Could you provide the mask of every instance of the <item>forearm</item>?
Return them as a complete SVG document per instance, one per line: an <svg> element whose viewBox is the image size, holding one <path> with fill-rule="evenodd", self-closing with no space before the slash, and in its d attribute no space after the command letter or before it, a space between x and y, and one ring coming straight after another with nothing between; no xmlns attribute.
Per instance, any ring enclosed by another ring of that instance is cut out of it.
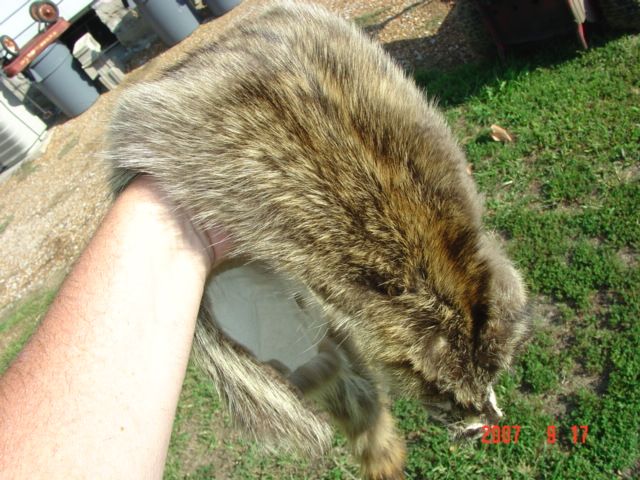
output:
<svg viewBox="0 0 640 480"><path fill-rule="evenodd" d="M0 381L0 478L140 478L161 477L175 410L189 354L198 309L211 260L199 237L188 224L182 224L171 215L171 208L154 196L143 180L127 190L118 200L66 281L40 327L23 352Z"/></svg>

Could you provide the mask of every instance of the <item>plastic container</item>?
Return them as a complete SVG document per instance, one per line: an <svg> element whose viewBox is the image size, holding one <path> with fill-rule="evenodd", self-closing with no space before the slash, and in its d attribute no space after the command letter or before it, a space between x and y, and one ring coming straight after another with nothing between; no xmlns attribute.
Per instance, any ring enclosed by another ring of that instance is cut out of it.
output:
<svg viewBox="0 0 640 480"><path fill-rule="evenodd" d="M205 2L213 14L217 16L221 16L229 11L239 4L240 4L242 0L205 0Z"/></svg>
<svg viewBox="0 0 640 480"><path fill-rule="evenodd" d="M87 110L99 97L99 92L75 60L68 48L60 42L54 42L41 53L36 58L28 67L28 75L35 83L38 89L69 117L77 116Z"/></svg>
<svg viewBox="0 0 640 480"><path fill-rule="evenodd" d="M147 19L163 42L168 45L174 45L190 35L199 25L198 19L189 7L187 0L134 0L144 18Z"/></svg>

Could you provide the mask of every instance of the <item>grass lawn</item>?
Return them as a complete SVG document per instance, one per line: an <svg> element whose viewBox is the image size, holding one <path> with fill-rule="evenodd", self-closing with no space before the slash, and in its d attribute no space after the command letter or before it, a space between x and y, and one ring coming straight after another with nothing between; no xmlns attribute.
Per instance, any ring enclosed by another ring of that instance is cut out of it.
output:
<svg viewBox="0 0 640 480"><path fill-rule="evenodd" d="M56 289L48 289L32 295L18 305L5 312L3 316L0 320L0 373L4 372L9 365L27 341L33 332L50 304L55 296Z"/></svg>
<svg viewBox="0 0 640 480"><path fill-rule="evenodd" d="M640 474L640 276L638 266L640 228L640 35L617 38L596 38L589 52L575 51L575 42L555 41L536 53L498 64L470 66L449 73L417 72L415 80L440 102L466 151L480 189L486 194L486 223L504 237L508 250L523 271L535 302L533 311L536 333L514 370L503 375L495 391L507 416L504 425L519 426L519 440L508 443L452 445L444 429L429 422L419 405L400 399L394 409L409 444L407 476L414 479L554 478L559 479L639 478ZM332 455L315 463L261 453L257 446L241 440L228 425L212 388L195 368L190 366L178 410L165 475L166 479L193 478L354 479L358 475L339 436ZM487 133L494 122L510 131L516 141L505 144L492 141ZM5 332L32 317L17 317L0 321L0 340ZM1 369L22 338L0 351ZM584 442L582 426L589 426Z"/></svg>

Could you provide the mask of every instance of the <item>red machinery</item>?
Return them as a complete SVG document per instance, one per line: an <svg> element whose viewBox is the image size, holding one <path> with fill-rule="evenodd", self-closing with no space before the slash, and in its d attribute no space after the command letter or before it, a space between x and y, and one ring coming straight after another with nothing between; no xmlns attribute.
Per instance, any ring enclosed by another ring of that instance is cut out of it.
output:
<svg viewBox="0 0 640 480"><path fill-rule="evenodd" d="M583 47L588 48L584 30L584 23L604 21L610 28L622 30L640 30L640 0L457 0L463 2L467 1L475 3L479 10L483 21L497 46L500 56L504 57L506 46L539 40L575 31Z"/></svg>
<svg viewBox="0 0 640 480"><path fill-rule="evenodd" d="M10 78L22 72L38 89L43 94L63 112L70 117L76 116L87 110L99 97L99 92L83 71L74 66L75 59L69 49L57 39L72 25L67 21L59 17L58 7L50 1L38 1L32 3L29 8L30 15L38 24L38 34L20 49L10 37L2 37L4 53L3 71Z"/></svg>
<svg viewBox="0 0 640 480"><path fill-rule="evenodd" d="M42 32L31 40L23 47L18 49L14 42L8 37L4 36L5 42L7 38L16 46L14 51L18 54L2 67L8 77L14 76L23 71L30 63L62 34L66 30L70 27L70 23L62 18L59 18Z"/></svg>

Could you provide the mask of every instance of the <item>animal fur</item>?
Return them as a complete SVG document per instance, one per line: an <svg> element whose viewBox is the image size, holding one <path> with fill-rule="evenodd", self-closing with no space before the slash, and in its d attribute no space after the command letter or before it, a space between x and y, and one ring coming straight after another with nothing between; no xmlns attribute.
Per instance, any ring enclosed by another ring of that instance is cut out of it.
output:
<svg viewBox="0 0 640 480"><path fill-rule="evenodd" d="M215 42L205 46L155 80L135 86L124 94L111 123L108 156L116 170L114 184L121 184L140 172L153 175L169 197L191 214L193 223L204 229L222 225L234 241L233 255L263 262L275 270L303 283L323 307L332 332L315 360L288 376L255 360L250 353L224 336L203 303L196 333L195 351L236 421L259 438L318 455L330 445L330 429L324 417L315 413L301 397L304 393L318 400L348 437L367 479L402 478L404 447L388 409L388 394L400 393L459 412L470 412L488 422L500 416L490 387L499 372L509 366L529 327L524 312L526 294L520 275L483 227L481 202L461 150L439 111L378 45L351 24L316 6L281 3L238 22Z"/></svg>

